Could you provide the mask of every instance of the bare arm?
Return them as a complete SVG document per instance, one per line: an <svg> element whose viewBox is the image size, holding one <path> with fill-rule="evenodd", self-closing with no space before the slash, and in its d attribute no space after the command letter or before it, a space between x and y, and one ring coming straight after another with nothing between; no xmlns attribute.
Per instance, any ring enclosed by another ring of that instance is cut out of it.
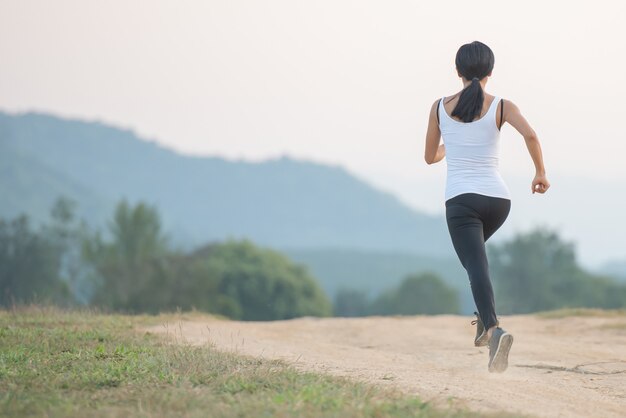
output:
<svg viewBox="0 0 626 418"><path fill-rule="evenodd" d="M529 153L533 161L536 170L534 179L533 179L531 188L533 193L537 192L542 194L546 192L551 185L547 179L544 165L542 152L540 143L537 135L525 118L524 118L519 109L515 104L505 99L504 120L510 124L523 136Z"/></svg>
<svg viewBox="0 0 626 418"><path fill-rule="evenodd" d="M438 101L435 101L431 108L426 136L425 147L425 160L429 165L441 161L445 156L445 145L440 144L441 134L437 120L437 107Z"/></svg>

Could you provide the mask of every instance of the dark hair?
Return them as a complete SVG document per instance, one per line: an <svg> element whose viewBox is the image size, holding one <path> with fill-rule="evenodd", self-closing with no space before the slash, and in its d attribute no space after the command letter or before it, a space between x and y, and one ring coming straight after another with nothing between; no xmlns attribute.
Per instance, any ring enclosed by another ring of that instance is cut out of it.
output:
<svg viewBox="0 0 626 418"><path fill-rule="evenodd" d="M483 105L484 97L484 93L479 81L491 73L494 66L495 59L492 50L486 45L478 41L462 45L457 52L455 62L457 70L465 79L472 82L462 90L457 104L451 114L465 122L470 122L480 115Z"/></svg>

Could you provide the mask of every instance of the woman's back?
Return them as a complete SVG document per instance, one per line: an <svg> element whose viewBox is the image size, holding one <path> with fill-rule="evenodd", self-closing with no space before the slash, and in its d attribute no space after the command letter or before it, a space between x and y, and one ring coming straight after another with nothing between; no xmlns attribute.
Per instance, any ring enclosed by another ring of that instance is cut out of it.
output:
<svg viewBox="0 0 626 418"><path fill-rule="evenodd" d="M446 157L448 169L445 198L447 200L460 194L467 193L476 193L494 197L510 198L509 190L498 172L499 160L499 125L501 117L498 111L502 105L501 101L496 97L486 95L482 110L478 116L472 122L462 122L450 115L455 106L457 98L448 99L442 98L438 105L438 112L439 126L446 149Z"/></svg>

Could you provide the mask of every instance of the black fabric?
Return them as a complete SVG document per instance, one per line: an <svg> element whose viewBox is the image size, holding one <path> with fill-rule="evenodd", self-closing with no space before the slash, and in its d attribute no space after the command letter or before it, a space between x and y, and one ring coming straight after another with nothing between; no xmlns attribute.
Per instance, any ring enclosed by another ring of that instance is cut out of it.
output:
<svg viewBox="0 0 626 418"><path fill-rule="evenodd" d="M498 128L500 131L503 123L503 111L504 103L503 99L501 99L500 104L500 122Z"/></svg>
<svg viewBox="0 0 626 418"><path fill-rule="evenodd" d="M436 111L438 125L440 125L440 121L439 110L441 102L442 101L438 101L437 108L437 113Z"/></svg>
<svg viewBox="0 0 626 418"><path fill-rule="evenodd" d="M493 290L489 274L488 263L485 247L485 243L499 228L504 222L509 214L511 203L509 199L491 197L473 193L465 193L452 198L446 201L446 218L453 245L460 261L468 274L472 292L480 317L486 330L497 324L497 320Z"/></svg>

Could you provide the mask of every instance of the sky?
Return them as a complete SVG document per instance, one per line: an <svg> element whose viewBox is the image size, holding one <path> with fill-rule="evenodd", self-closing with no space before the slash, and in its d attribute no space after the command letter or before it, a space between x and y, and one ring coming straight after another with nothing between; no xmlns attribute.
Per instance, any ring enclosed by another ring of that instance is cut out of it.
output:
<svg viewBox="0 0 626 418"><path fill-rule="evenodd" d="M424 164L423 151L428 112L435 99L455 93L462 87L453 64L458 46L477 39L492 47L497 61L486 91L515 102L539 135L552 188L545 196L532 195L529 187L535 171L522 139L510 126L503 127L501 170L512 191L513 209L500 238L537 226L551 227L576 243L581 260L591 266L609 259L626 259L622 236L626 236L626 223L618 220L626 210L626 132L621 126L626 88L622 78L626 62L626 3L617 0L504 2L488 0L473 4L459 1L287 0L107 0L0 0L0 109L8 112L39 111L114 124L186 154L219 156L256 161L283 155L341 166L379 188L393 193L413 208L442 215L446 163L430 166Z"/></svg>

